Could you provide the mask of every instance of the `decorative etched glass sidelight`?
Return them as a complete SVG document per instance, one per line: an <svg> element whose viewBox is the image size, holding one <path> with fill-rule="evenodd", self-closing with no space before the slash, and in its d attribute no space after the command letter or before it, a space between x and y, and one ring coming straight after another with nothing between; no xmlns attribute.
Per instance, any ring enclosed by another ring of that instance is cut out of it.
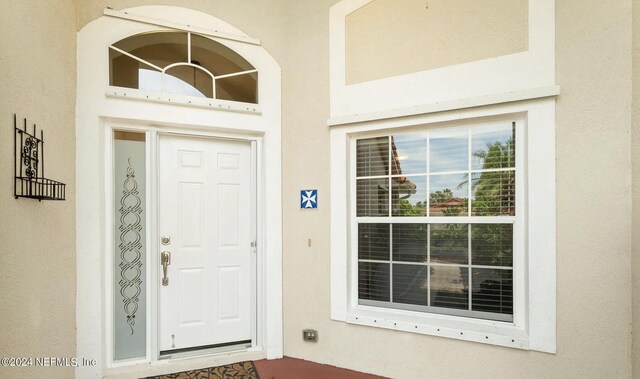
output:
<svg viewBox="0 0 640 379"><path fill-rule="evenodd" d="M146 290L145 286L146 228L145 218L146 174L145 133L115 131L114 135L113 188L114 219L113 302L114 360L146 357Z"/></svg>

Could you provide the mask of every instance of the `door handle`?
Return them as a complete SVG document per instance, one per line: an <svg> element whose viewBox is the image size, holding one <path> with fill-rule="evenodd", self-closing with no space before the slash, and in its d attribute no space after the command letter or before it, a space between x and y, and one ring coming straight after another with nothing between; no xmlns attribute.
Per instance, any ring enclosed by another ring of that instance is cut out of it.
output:
<svg viewBox="0 0 640 379"><path fill-rule="evenodd" d="M161 254L161 264L163 267L163 272L162 285L167 287L169 283L169 279L167 275L167 271L168 267L171 263L171 253L168 251L163 251Z"/></svg>

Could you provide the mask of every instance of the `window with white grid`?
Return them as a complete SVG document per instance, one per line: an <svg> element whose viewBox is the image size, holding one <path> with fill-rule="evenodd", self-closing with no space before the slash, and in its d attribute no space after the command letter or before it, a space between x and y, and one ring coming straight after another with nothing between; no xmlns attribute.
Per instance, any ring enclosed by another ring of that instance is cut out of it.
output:
<svg viewBox="0 0 640 379"><path fill-rule="evenodd" d="M516 207L516 200L522 193L516 161L524 158L520 146L516 145L519 130L516 122L505 121L389 134L356 139L353 190L355 234L357 250L352 255L357 274L357 298L360 305L451 315L507 322L514 321L514 242L523 210Z"/></svg>

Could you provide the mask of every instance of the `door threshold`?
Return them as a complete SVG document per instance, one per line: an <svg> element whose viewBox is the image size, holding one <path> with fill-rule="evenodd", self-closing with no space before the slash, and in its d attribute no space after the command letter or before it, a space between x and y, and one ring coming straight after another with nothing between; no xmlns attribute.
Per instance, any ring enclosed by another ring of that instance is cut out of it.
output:
<svg viewBox="0 0 640 379"><path fill-rule="evenodd" d="M210 355L218 353L225 353L233 351L246 350L252 346L252 340L244 340L242 341L237 341L226 343L201 346L177 349L162 351L160 353L160 360L182 358L188 357Z"/></svg>
<svg viewBox="0 0 640 379"><path fill-rule="evenodd" d="M173 356L172 358L164 357L160 359L113 367L106 368L103 373L105 379L140 378L144 378L201 368L220 366L245 361L252 361L263 360L267 358L264 350L258 346L243 349L241 347L234 351L217 351L199 350L185 353L181 353L179 357Z"/></svg>

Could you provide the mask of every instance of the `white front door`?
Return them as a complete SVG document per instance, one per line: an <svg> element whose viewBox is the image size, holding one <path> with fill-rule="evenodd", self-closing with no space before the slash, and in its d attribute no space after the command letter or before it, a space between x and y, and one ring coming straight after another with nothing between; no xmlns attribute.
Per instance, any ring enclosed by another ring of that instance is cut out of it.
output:
<svg viewBox="0 0 640 379"><path fill-rule="evenodd" d="M252 148L250 142L242 141L168 135L159 137L158 154L158 183L160 252L170 256L165 275L161 261L162 254L158 254L160 311L159 315L160 333L159 339L161 351L209 347L238 343L250 343L252 338L253 306L252 243L254 233L252 175Z"/></svg>

